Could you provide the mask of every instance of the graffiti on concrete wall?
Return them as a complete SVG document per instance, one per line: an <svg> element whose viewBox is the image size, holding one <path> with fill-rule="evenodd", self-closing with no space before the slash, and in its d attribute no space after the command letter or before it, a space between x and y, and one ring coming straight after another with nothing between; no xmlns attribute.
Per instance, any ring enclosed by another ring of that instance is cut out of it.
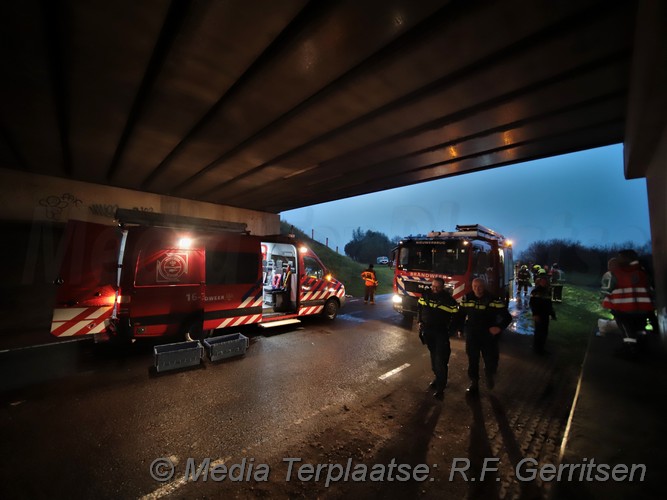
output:
<svg viewBox="0 0 667 500"><path fill-rule="evenodd" d="M90 211L93 215L111 218L115 218L116 210L121 207L116 204L92 204L88 206ZM152 212L154 211L153 207L132 207L132 210L143 212Z"/></svg>
<svg viewBox="0 0 667 500"><path fill-rule="evenodd" d="M88 206L90 211L93 215L111 218L115 216L116 211L119 207L115 204L92 204Z"/></svg>
<svg viewBox="0 0 667 500"><path fill-rule="evenodd" d="M39 206L43 208L47 219L55 221L63 221L68 219L68 210L73 207L78 208L83 207L84 201L69 193L64 193L61 195L49 195L45 196L39 200ZM112 204L94 203L87 206L92 215L114 219L117 208L120 208L118 204ZM132 210L143 212L154 212L153 206L134 206Z"/></svg>
<svg viewBox="0 0 667 500"><path fill-rule="evenodd" d="M78 207L83 203L82 200L69 193L64 193L61 195L49 195L39 200L39 205L44 208L47 219L56 221L61 219L63 212L71 206Z"/></svg>

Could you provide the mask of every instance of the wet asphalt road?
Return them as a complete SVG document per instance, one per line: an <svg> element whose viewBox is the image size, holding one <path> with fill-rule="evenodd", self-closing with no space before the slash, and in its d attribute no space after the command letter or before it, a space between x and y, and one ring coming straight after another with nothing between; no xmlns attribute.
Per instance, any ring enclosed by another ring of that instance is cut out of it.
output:
<svg viewBox="0 0 667 500"><path fill-rule="evenodd" d="M307 433L326 428L327 413L392 384L400 384L404 377L430 379L426 351L416 339L416 331L391 309L390 296L382 296L374 307L351 299L334 322L310 318L293 330L244 330L252 338L246 356L214 363L205 360L198 368L160 374L153 372L152 344L135 344L128 352L120 352L107 345L80 344L51 351L60 359L61 369L51 368L59 378L2 393L0 432L3 452L0 459L0 498L57 497L137 498L146 495L178 494L178 484L166 490L149 473L150 464L159 457L168 457L182 469L187 458L219 460L252 455L252 450L286 446ZM403 365L404 370L381 380L382 375ZM38 364L22 366L22 373L40 369ZM38 357L48 357L47 351L40 351Z"/></svg>

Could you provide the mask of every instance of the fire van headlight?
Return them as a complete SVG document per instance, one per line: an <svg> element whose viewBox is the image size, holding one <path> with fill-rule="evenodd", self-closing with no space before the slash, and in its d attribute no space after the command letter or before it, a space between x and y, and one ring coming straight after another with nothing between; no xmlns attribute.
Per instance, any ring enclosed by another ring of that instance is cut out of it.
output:
<svg viewBox="0 0 667 500"><path fill-rule="evenodd" d="M394 294L392 298L393 303L402 303L402 296L398 295L399 294Z"/></svg>

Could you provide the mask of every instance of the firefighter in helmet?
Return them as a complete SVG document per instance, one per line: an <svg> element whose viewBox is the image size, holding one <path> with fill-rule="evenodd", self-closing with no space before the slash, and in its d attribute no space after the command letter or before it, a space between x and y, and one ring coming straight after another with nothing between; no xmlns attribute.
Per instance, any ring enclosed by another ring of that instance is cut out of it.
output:
<svg viewBox="0 0 667 500"><path fill-rule="evenodd" d="M539 272L542 268L539 264L536 264L532 266L531 270L533 278L533 282L535 282L537 280Z"/></svg>
<svg viewBox="0 0 667 500"><path fill-rule="evenodd" d="M517 293L520 295L523 287L524 292L523 293L527 295L530 284L531 273L528 269L527 265L522 265L519 269L517 273L517 277L518 289Z"/></svg>

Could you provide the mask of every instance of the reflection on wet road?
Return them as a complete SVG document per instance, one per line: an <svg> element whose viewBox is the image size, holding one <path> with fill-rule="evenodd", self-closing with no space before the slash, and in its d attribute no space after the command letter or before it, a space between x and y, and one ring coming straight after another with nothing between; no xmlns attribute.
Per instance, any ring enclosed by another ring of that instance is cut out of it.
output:
<svg viewBox="0 0 667 500"><path fill-rule="evenodd" d="M520 295L510 300L509 306L509 310L513 318L513 320L508 329L513 332L524 335L533 335L534 329L532 317L529 305L529 296L526 295L522 296Z"/></svg>

